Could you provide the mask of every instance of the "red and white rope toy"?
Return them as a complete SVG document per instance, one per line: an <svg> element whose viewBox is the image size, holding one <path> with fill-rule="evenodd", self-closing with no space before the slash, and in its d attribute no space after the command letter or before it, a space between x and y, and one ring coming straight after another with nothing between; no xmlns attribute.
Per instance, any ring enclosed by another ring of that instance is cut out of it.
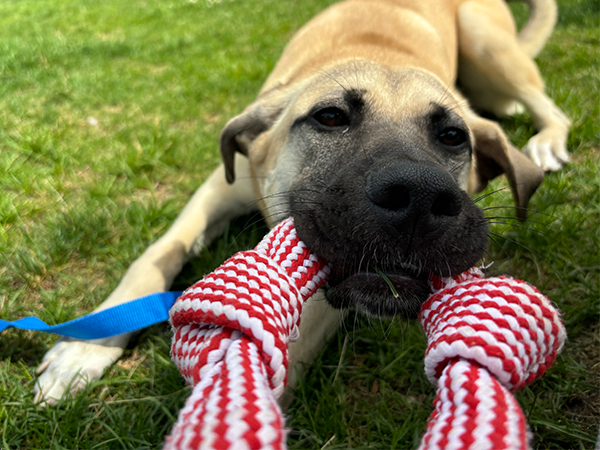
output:
<svg viewBox="0 0 600 450"><path fill-rule="evenodd" d="M434 411L430 417L426 433L422 439L420 449L527 449L530 439L524 415L511 392L524 386L543 374L562 349L567 335L558 313L547 298L534 287L525 282L508 277L483 278L480 270L472 269L454 278L442 279L436 278L431 282L433 294L421 307L419 318L427 337L428 343L425 359L425 373L438 388Z"/></svg>
<svg viewBox="0 0 600 450"><path fill-rule="evenodd" d="M170 313L173 328L172 359L193 389L167 441L164 449L286 449L283 415L277 402L286 384L288 360L287 344L297 337L303 303L329 278L329 267L310 252L297 236L292 219L287 219L272 230L254 250L238 253L213 272L191 287L177 300ZM421 449L527 448L528 439L524 415L510 391L521 387L542 374L562 348L566 335L558 314L547 299L527 283L506 277L483 279L476 268L452 279L431 278L432 295L422 308L420 318L429 342L425 360L426 374L438 387L438 394Z"/></svg>

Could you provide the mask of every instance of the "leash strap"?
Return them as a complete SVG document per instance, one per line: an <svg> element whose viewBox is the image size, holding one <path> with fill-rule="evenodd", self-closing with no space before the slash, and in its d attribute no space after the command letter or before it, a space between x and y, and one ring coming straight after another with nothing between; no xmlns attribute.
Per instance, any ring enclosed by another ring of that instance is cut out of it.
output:
<svg viewBox="0 0 600 450"><path fill-rule="evenodd" d="M153 294L94 313L89 314L70 321L55 325L49 325L36 317L32 316L13 321L0 320L0 332L12 327L25 330L40 331L81 339L96 339L109 337L138 330L165 321L169 320L169 310L182 292L163 292Z"/></svg>

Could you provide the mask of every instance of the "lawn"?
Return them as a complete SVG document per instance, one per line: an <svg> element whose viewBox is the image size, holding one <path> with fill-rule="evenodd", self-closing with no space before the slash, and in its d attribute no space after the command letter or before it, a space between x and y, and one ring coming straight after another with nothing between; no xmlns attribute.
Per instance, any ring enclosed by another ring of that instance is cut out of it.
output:
<svg viewBox="0 0 600 450"><path fill-rule="evenodd" d="M34 314L51 324L65 321L89 311L109 294L129 265L148 245L164 232L201 181L218 165L218 134L225 122L251 102L293 32L331 1L307 0L164 0L108 1L8 0L0 4L0 318L11 320ZM493 274L507 273L534 283L562 310L569 337L565 350L545 377L517 394L535 436L535 448L592 448L600 421L599 230L600 221L599 28L599 4L591 0L561 0L560 19L552 39L537 60L551 96L574 122L568 145L573 160L564 170L549 175L532 200L529 222L516 222L504 180L495 181L488 191L500 190L479 202L491 218L493 235L490 244ZM170 327L161 324L139 334L120 361L80 396L66 399L57 407L39 408L31 402L36 367L56 337L13 330L2 333L0 344L0 442L3 449L159 448L189 392L169 357ZM370 320L351 314L300 384L289 412L290 448L415 448L432 407L434 390L421 371L425 340L415 322ZM252 217L238 219L226 234L187 266L175 285L184 288L236 250L252 246L266 229ZM501 121L515 143L521 147L533 133L531 120L525 115ZM514 11L522 21L526 8L514 4Z"/></svg>

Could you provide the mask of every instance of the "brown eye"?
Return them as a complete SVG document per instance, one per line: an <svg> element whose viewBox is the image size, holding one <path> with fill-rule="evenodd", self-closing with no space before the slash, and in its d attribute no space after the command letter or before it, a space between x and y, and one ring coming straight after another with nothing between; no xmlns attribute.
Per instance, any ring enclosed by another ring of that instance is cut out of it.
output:
<svg viewBox="0 0 600 450"><path fill-rule="evenodd" d="M349 119L345 112L339 108L333 107L329 107L320 110L313 114L313 117L318 123L327 127L336 127L345 126L349 124Z"/></svg>
<svg viewBox="0 0 600 450"><path fill-rule="evenodd" d="M447 146L458 146L466 142L467 138L466 132L458 128L451 127L443 130L438 136L438 141Z"/></svg>

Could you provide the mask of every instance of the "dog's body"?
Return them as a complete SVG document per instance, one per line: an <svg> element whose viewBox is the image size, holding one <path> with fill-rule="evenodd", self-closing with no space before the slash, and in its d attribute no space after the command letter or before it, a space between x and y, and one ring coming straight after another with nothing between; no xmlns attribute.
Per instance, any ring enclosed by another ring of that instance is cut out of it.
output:
<svg viewBox="0 0 600 450"><path fill-rule="evenodd" d="M517 39L512 17L502 0L350 0L330 7L304 27L289 44L255 102L225 126L220 142L224 162L196 193L169 231L133 264L109 298L97 309L103 309L150 293L167 290L187 258L217 235L233 216L260 209L270 225L292 214L300 235L309 246L333 265L333 276L325 302L322 291L313 298L304 311L300 339L291 349L292 362L310 362L340 320L340 313L330 306L352 307L374 315L414 315L426 295L427 274L453 275L478 262L486 246L487 230L483 215L466 194L481 190L491 178L506 172L518 207L524 208L543 177L543 170L556 170L568 159L565 147L569 121L543 92L543 84L531 57L540 50L552 30L557 10L552 0L532 0L532 17ZM72 392L99 375L121 355L130 335L95 341L61 340L45 355L36 395L38 399L58 399L74 377ZM510 112L518 102L529 110L539 131L524 149L537 166L511 146L499 126L474 114L455 87L458 75L461 88L476 106L499 114ZM396 298L381 277L373 274L383 271L401 294ZM238 151L247 157L234 157Z"/></svg>

